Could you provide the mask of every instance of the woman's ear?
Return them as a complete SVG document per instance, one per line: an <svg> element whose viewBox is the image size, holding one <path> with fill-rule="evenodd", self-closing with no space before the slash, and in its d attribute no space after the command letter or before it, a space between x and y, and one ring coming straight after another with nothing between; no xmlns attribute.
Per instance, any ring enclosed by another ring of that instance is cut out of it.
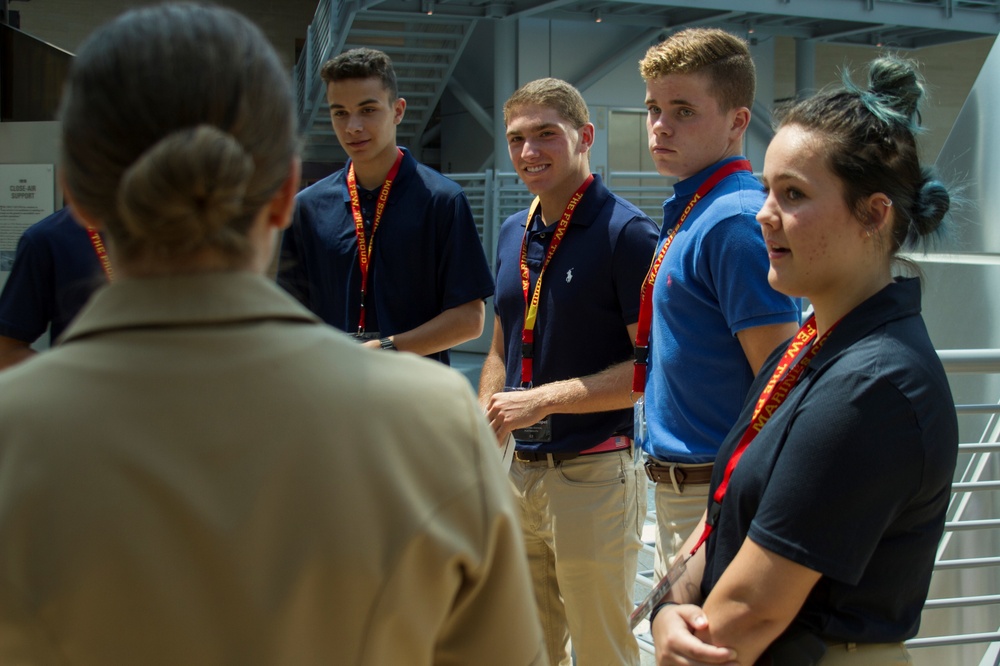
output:
<svg viewBox="0 0 1000 666"><path fill-rule="evenodd" d="M76 202L72 192L68 186L61 171L57 171L57 176L60 188L63 193L63 197L71 211L74 221L79 225L88 229L103 230L103 225L100 220L83 210Z"/></svg>
<svg viewBox="0 0 1000 666"><path fill-rule="evenodd" d="M881 234L885 232L891 233L891 228L894 217L893 201L886 195L880 192L877 192L869 196L867 204L868 222L866 226L871 232Z"/></svg>
<svg viewBox="0 0 1000 666"><path fill-rule="evenodd" d="M301 178L301 160L297 155L292 161L287 177L273 197L268 208L268 224L279 230L283 230L291 224L295 203L295 197L298 192Z"/></svg>

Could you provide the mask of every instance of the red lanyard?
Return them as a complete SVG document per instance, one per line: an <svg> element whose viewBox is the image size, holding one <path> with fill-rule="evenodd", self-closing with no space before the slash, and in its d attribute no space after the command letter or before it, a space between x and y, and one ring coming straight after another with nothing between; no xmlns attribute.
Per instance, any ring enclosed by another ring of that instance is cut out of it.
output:
<svg viewBox="0 0 1000 666"><path fill-rule="evenodd" d="M648 348L653 309L652 298L655 280L661 265L673 240L695 206L704 197L722 180L733 173L753 170L748 160L736 160L719 167L711 175L697 190L680 215L676 223L670 230L658 254L653 260L641 288L640 297L640 307L635 344L635 356L632 389L633 393L643 393L645 389L648 358Z"/></svg>
<svg viewBox="0 0 1000 666"><path fill-rule="evenodd" d="M827 331L817 340L817 330L815 324L815 316L811 316L793 338L757 401L750 423L727 463L723 479L713 495L713 503L703 532L691 553L693 555L709 536L714 526L731 477L742 455L770 418L784 401L793 387L797 384L802 374L825 343L836 324ZM794 363L796 358L804 347L815 341L798 363Z"/></svg>
<svg viewBox="0 0 1000 666"><path fill-rule="evenodd" d="M347 182L354 221L357 241L361 276L361 294L358 333L362 334L365 330L365 300L368 281L371 253L375 234L380 223L393 181L398 173L404 153L397 148L398 153L395 162L389 171L382 187L377 201L370 239L366 238L353 161L348 169Z"/></svg>
<svg viewBox="0 0 1000 666"><path fill-rule="evenodd" d="M549 244L543 264L536 280L534 290L529 299L530 285L530 274L527 262L527 252L528 236L534 215L540 201L537 196L529 209L522 244L520 259L520 268L525 307L524 325L522 333L522 383L525 387L531 384L533 371L533 330L535 326L540 299L540 295L543 275L565 235L576 207L595 177L591 173L570 199L555 229Z"/></svg>
<svg viewBox="0 0 1000 666"><path fill-rule="evenodd" d="M100 264L105 275L109 282L114 280L113 269L105 245L98 232L89 225L86 229L93 247L98 258Z"/></svg>

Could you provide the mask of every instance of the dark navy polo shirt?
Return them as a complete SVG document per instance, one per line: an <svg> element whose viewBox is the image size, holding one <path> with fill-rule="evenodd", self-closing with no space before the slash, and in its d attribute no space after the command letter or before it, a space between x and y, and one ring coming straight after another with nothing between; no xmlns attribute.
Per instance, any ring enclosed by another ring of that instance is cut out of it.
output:
<svg viewBox="0 0 1000 666"><path fill-rule="evenodd" d="M747 448L732 475L715 529L708 540L702 590L708 595L748 538L761 547L823 574L795 618L795 624L836 642L896 642L915 636L928 589L937 546L943 530L958 447L957 419L947 378L921 318L919 280L909 278L889 285L844 316L786 399ZM747 427L757 400L786 347L779 345L758 374L741 415L721 448L713 475L710 498L721 481L727 462Z"/></svg>
<svg viewBox="0 0 1000 666"><path fill-rule="evenodd" d="M51 324L50 339L53 343L85 304L95 289L106 283L106 278L87 231L76 222L66 207L27 228L19 240L11 272L0 295L0 335L29 343L35 342Z"/></svg>
<svg viewBox="0 0 1000 666"><path fill-rule="evenodd" d="M633 344L626 327L638 320L640 287L649 267L659 232L653 221L632 204L610 192L597 175L579 203L563 240L545 272L534 335L534 385L594 374L633 357ZM524 210L506 219L500 230L497 255L497 293L494 306L503 328L507 386L521 386L521 337L525 308L519 267L520 253L528 211ZM616 434L632 436L632 409L584 414L552 414L552 443L518 443L518 449L552 452L572 452L586 449ZM529 234L528 264L533 289L556 224Z"/></svg>
<svg viewBox="0 0 1000 666"><path fill-rule="evenodd" d="M493 281L467 198L459 185L416 161L406 149L375 237L372 250L366 302L368 331L377 329L382 337L408 331L431 320L445 310L493 295ZM360 307L361 278L354 222L344 168L298 194L293 222L283 237L278 277L279 283L328 324L353 334L357 331ZM369 218L375 202L364 200L361 207ZM448 364L448 350L430 356Z"/></svg>

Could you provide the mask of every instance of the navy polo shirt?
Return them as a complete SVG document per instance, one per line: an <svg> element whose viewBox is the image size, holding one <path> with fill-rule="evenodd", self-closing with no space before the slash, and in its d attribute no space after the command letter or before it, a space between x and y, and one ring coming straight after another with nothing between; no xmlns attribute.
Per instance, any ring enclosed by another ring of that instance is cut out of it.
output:
<svg viewBox="0 0 1000 666"><path fill-rule="evenodd" d="M844 316L787 397L745 451L731 477L716 525L708 541L702 591L708 595L748 538L760 546L822 574L793 623L833 641L864 643L902 641L916 634L947 509L958 447L957 417L947 379L920 315L920 284L916 278L892 283ZM756 402L786 347L779 345L758 374L739 419L719 451L718 463L727 462L748 425ZM709 498L721 482L726 464L715 465Z"/></svg>
<svg viewBox="0 0 1000 666"><path fill-rule="evenodd" d="M85 304L95 289L106 283L106 278L87 231L76 222L66 207L27 228L19 240L11 272L0 295L0 334L30 344L39 339L51 324L50 339L53 343Z"/></svg>
<svg viewBox="0 0 1000 666"><path fill-rule="evenodd" d="M630 203L610 192L597 176L580 201L563 240L545 271L534 335L533 385L594 374L633 357L633 344L626 327L638 320L640 290L656 245L659 230L651 219ZM521 339L525 307L519 264L528 211L524 210L506 219L500 230L497 254L497 293L494 307L503 328L507 387L521 386ZM518 449L551 452L572 452L584 450L616 434L632 436L632 409L584 414L552 414L552 443L518 443ZM528 241L528 265L533 289L556 224L548 228L532 229Z"/></svg>
<svg viewBox="0 0 1000 666"><path fill-rule="evenodd" d="M432 169L418 163L406 150L373 241L366 299L366 329L387 336L415 329L446 310L493 294L493 281L467 198L460 186ZM297 197L293 223L283 236L278 277L279 283L328 324L353 334L359 323L361 278L355 229L346 180L348 166L302 191ZM360 192L365 217L371 217L376 193ZM448 364L449 356L447 349L430 357Z"/></svg>

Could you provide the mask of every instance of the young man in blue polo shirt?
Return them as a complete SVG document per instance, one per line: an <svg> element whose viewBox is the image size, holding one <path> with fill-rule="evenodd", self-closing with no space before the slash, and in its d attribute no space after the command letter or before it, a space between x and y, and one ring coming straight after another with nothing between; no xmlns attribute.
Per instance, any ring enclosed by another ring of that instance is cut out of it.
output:
<svg viewBox="0 0 1000 666"><path fill-rule="evenodd" d="M50 343L54 343L97 288L107 281L100 255L106 252L100 237L96 248L87 229L77 223L67 207L30 226L20 238L11 270L0 297L0 370L15 364L36 354L31 345L49 329Z"/></svg>
<svg viewBox="0 0 1000 666"><path fill-rule="evenodd" d="M369 347L412 352L449 363L449 348L481 335L484 319L484 299L493 294L493 282L467 198L457 184L416 161L407 150L396 146L396 129L405 112L406 101L399 96L391 59L381 51L364 48L349 50L324 64L322 70L333 127L339 142L350 158L346 167L299 193L293 223L283 236L278 282L326 322L356 336Z"/></svg>
<svg viewBox="0 0 1000 666"><path fill-rule="evenodd" d="M639 288L656 243L657 226L635 206L612 194L589 168L589 152L595 137L585 101L575 87L551 77L526 84L505 103L504 112L510 156L517 173L537 199L531 208L509 217L500 228L497 255L496 321L491 349L482 369L479 396L500 442L512 431L517 445L509 474L518 500L538 608L551 664L570 664L570 638L579 664L639 664L639 650L628 623L646 502L645 481L632 446L632 414L629 393Z"/></svg>
<svg viewBox="0 0 1000 666"><path fill-rule="evenodd" d="M656 484L655 497L658 524L656 572L661 576L705 511L711 471L719 447L737 418L753 378L768 354L797 331L798 304L769 287L767 252L755 217L766 196L741 152L755 93L755 68L745 41L718 29L688 29L649 49L639 67L646 84L647 127L650 151L659 174L681 179L674 186L674 196L665 202L658 258L674 229L678 228L644 297L651 300L652 311L644 401L647 436L640 441L647 454L647 473ZM684 213L697 194L696 204Z"/></svg>

